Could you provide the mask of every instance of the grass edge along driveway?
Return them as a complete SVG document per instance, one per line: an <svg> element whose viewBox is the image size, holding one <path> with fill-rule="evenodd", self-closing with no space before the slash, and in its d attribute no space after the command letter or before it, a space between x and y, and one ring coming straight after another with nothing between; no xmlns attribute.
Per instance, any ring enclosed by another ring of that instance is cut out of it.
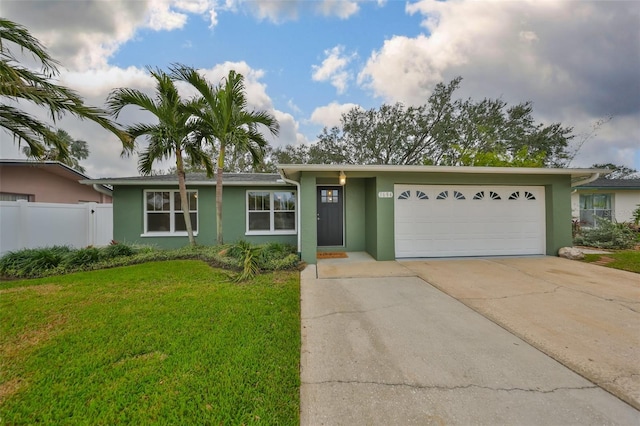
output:
<svg viewBox="0 0 640 426"><path fill-rule="evenodd" d="M230 283L224 272L199 261L183 260L160 262L32 280L0 283L0 424L49 423L113 424L118 423L146 424L157 422L180 424L299 424L299 374L300 334L299 275L298 271L268 273L243 284Z"/></svg>
<svg viewBox="0 0 640 426"><path fill-rule="evenodd" d="M606 254L585 254L585 258L584 261L588 263L596 263L608 267L616 269L625 270L631 272L640 273L640 249L634 250L626 250L608 253Z"/></svg>

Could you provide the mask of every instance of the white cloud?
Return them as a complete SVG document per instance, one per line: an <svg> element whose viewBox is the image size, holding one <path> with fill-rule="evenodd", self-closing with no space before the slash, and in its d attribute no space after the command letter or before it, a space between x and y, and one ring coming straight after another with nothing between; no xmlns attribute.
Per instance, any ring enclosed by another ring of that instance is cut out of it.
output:
<svg viewBox="0 0 640 426"><path fill-rule="evenodd" d="M271 138L271 146L275 148L278 147L283 147L287 145L296 145L305 143L308 143L307 138L300 132L298 123L292 115L278 110L274 110L273 113L280 126L279 134L277 138Z"/></svg>
<svg viewBox="0 0 640 426"><path fill-rule="evenodd" d="M217 23L214 0L116 0L89 2L84 1L18 0L2 0L3 17L25 25L48 49L50 54L64 65L68 69L80 71L89 69L108 68L108 61L121 45L134 38L137 31L143 28L149 28L156 31L169 31L185 27L190 14L206 15L208 12L212 27Z"/></svg>
<svg viewBox="0 0 640 426"><path fill-rule="evenodd" d="M238 0L225 0L224 7L226 10L235 11L243 7L247 8L256 17L261 20L267 20L277 24L298 19L300 15L306 12L318 14L329 17L335 16L341 19L346 19L359 12L359 3L366 0L351 1L347 0L318 0L314 1L304 0L254 0L250 1Z"/></svg>
<svg viewBox="0 0 640 426"><path fill-rule="evenodd" d="M323 0L316 2L315 1L317 10L324 16L336 16L342 19L346 19L355 14L359 11L359 7L358 2L354 1L338 0Z"/></svg>
<svg viewBox="0 0 640 426"><path fill-rule="evenodd" d="M344 46L336 46L331 49L324 50L325 58L320 65L313 65L312 79L315 81L330 81L332 85L336 88L338 94L344 93L348 87L348 83L351 78L349 74L345 69L351 60L355 58L356 54L344 55Z"/></svg>
<svg viewBox="0 0 640 426"><path fill-rule="evenodd" d="M146 26L156 31L165 30L172 30L182 28L187 22L187 14L177 12L171 9L171 4L166 1L154 0L152 3L154 7L150 8L149 13L149 17Z"/></svg>
<svg viewBox="0 0 640 426"><path fill-rule="evenodd" d="M317 124L328 127L340 126L340 122L341 116L354 108L361 108L359 105L351 103L340 104L333 102L328 105L316 108L313 112L310 119L311 122Z"/></svg>
<svg viewBox="0 0 640 426"><path fill-rule="evenodd" d="M398 101L413 105L425 104L436 83L449 81L458 75L465 78L456 96L475 99L501 98L511 105L532 100L536 119L546 123L558 122L575 129L575 134L588 133L590 124L603 117L612 115L616 124L609 137L604 130L584 146L576 158L582 164L596 159L601 163L606 157L626 165L633 164L633 150L638 151L640 112L640 38L629 35L636 34L640 17L640 2L621 2L455 1L447 2L424 0L408 4L406 9L409 14L421 14L425 33L415 37L395 36L388 39L381 48L373 52L358 77L358 82L376 96L390 103Z"/></svg>

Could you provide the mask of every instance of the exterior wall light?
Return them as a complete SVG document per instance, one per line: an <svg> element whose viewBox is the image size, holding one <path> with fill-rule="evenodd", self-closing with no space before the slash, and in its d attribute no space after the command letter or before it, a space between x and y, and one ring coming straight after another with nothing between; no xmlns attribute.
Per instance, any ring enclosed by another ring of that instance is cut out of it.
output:
<svg viewBox="0 0 640 426"><path fill-rule="evenodd" d="M339 181L340 185L344 186L346 183L346 176L343 171L341 171L339 177Z"/></svg>

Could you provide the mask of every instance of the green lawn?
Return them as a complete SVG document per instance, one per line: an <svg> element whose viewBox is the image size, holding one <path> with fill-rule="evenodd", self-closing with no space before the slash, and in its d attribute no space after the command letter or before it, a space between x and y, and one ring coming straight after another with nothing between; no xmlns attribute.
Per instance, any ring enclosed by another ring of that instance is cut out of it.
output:
<svg viewBox="0 0 640 426"><path fill-rule="evenodd" d="M213 269L201 261L184 260L160 262L33 280L0 283L0 424L44 423L49 424L148 424L152 423L191 424L299 424L299 368L300 342L299 273L279 272L262 275L244 284L229 283L224 271Z"/></svg>
<svg viewBox="0 0 640 426"><path fill-rule="evenodd" d="M640 250L630 250L626 251L622 251L605 254L585 254L585 262L595 262L604 257L612 258L614 260L605 264L604 266L633 272L640 273Z"/></svg>

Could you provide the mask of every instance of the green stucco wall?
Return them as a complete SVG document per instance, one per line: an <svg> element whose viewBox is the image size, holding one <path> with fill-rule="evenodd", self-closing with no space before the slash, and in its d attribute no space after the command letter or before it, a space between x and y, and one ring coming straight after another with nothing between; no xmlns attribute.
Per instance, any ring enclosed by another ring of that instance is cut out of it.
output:
<svg viewBox="0 0 640 426"><path fill-rule="evenodd" d="M114 237L115 241L139 244L154 245L163 248L178 248L188 245L188 236L141 236L144 232L144 189L163 190L176 190L177 186L167 186L154 188L131 186L115 186L113 194L113 207ZM280 242L297 245L297 235L245 235L246 225L246 190L281 190L285 187L225 187L223 194L223 233L225 244L243 240L258 244L269 242ZM198 234L195 239L198 245L216 245L216 223L215 186L190 186L186 187L191 190L198 190ZM296 189L287 187L286 189Z"/></svg>
<svg viewBox="0 0 640 426"><path fill-rule="evenodd" d="M546 255L556 255L559 248L572 245L571 229L570 184L570 175L530 175L427 173L383 173L349 172L347 178L347 183L345 187L345 247L323 247L324 250L366 251L378 260L391 260L395 258L394 235L394 198L378 198L378 192L393 192L395 184L510 185L545 186L546 248ZM315 201L316 184L338 184L336 172L303 172L301 178L303 199L303 212L301 217L302 241L302 259L309 263L315 263L316 243L317 239Z"/></svg>

